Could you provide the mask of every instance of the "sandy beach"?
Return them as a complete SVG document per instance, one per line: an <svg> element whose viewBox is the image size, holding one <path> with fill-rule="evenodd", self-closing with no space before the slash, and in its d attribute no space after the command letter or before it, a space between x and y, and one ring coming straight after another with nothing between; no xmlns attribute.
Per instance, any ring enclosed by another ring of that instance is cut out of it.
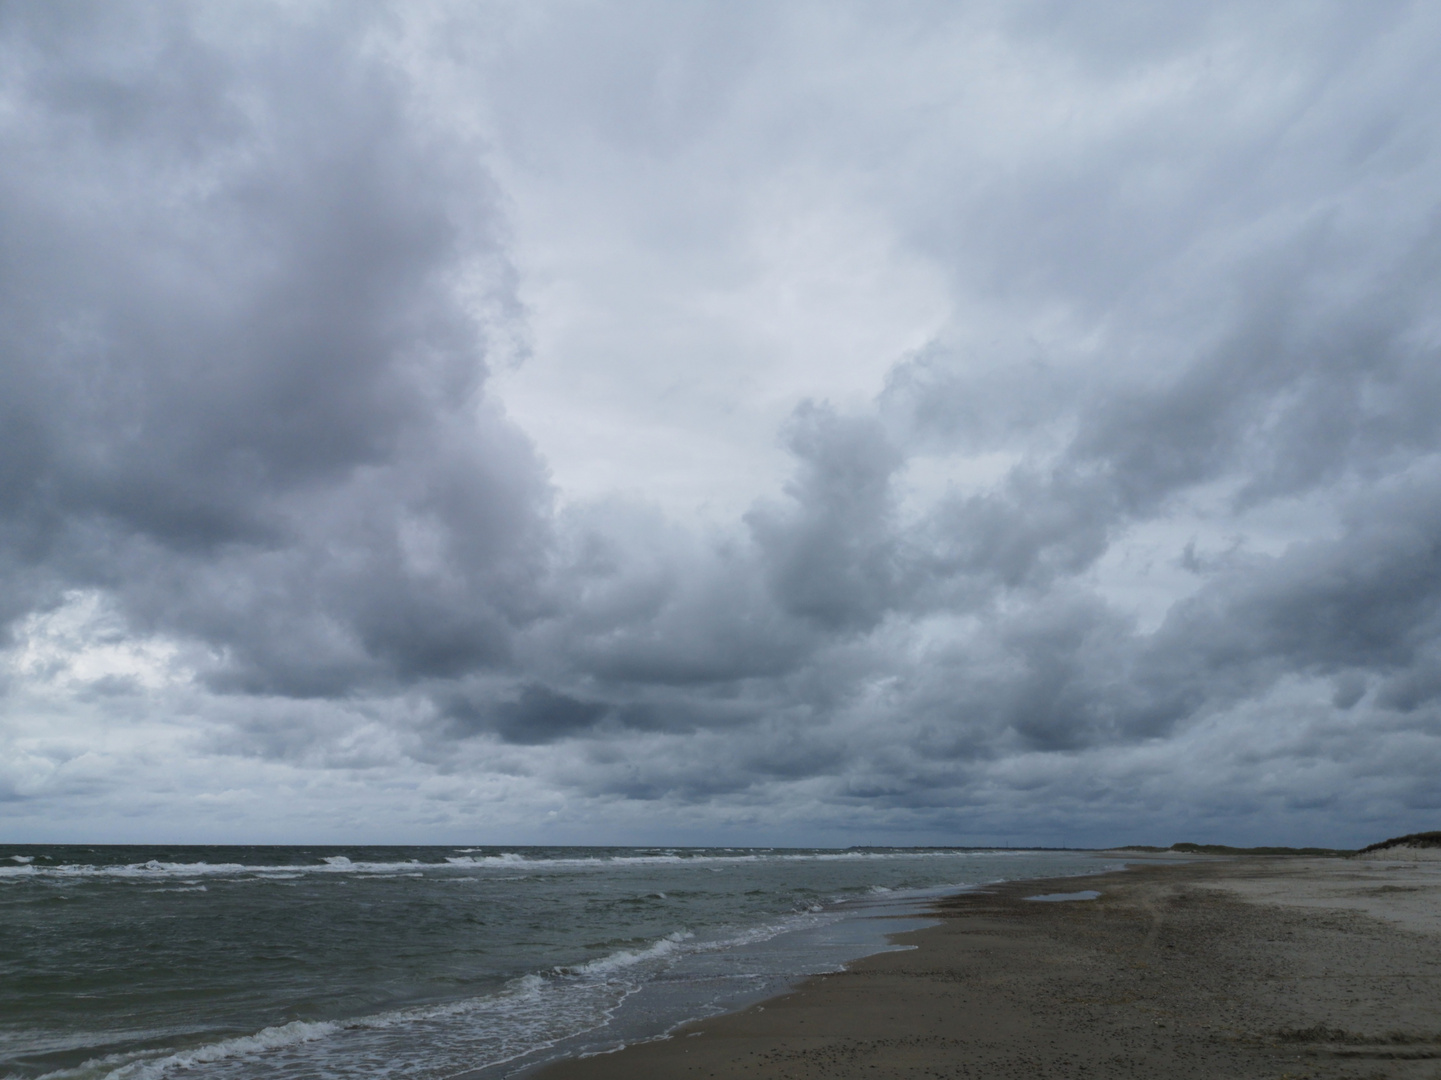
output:
<svg viewBox="0 0 1441 1080"><path fill-rule="evenodd" d="M1441 1077L1441 861L1394 854L1377 859L1219 858L1191 860L1139 859L1126 871L1078 879L1008 883L946 899L937 905L938 925L896 936L909 950L874 955L747 1010L682 1027L667 1038L604 1055L552 1064L534 1075L544 1080L631 1080L654 1077L841 1078L1120 1078L1432 1078ZM1038 903L1029 896L1096 890L1097 898Z"/></svg>

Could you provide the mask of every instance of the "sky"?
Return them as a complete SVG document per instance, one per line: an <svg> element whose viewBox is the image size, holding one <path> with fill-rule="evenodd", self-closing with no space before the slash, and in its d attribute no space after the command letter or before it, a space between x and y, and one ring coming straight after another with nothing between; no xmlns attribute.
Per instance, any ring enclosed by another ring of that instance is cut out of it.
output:
<svg viewBox="0 0 1441 1080"><path fill-rule="evenodd" d="M1179 841L1353 845L1441 825L1441 6L1401 2L861 2L43 3L0 1L0 837L10 842L136 842L1096 845Z"/></svg>

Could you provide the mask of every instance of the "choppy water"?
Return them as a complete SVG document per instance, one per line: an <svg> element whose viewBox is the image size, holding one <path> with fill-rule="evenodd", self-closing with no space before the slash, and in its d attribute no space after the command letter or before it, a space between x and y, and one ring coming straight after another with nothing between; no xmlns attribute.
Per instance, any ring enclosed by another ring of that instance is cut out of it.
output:
<svg viewBox="0 0 1441 1080"><path fill-rule="evenodd" d="M65 1080L449 1077L478 1070L485 1077L507 1075L561 1052L583 1052L656 1035L686 1019L719 1011L876 949L899 924L866 916L892 914L930 892L990 881L1095 872L1107 864L1087 853L805 849L132 847L0 847L0 1076Z"/></svg>

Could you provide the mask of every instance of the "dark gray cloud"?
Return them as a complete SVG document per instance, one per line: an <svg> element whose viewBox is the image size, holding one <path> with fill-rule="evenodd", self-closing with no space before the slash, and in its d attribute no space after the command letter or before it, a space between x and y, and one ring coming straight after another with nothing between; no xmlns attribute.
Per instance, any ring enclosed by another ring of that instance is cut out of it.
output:
<svg viewBox="0 0 1441 1080"><path fill-rule="evenodd" d="M797 475L786 490L790 503L784 507L760 506L747 519L767 573L772 596L788 614L810 620L830 630L869 629L880 619L900 588L891 488L892 476L903 460L900 452L889 444L880 425L869 418L845 418L808 402L798 408L788 427L787 444L798 463Z"/></svg>
<svg viewBox="0 0 1441 1080"><path fill-rule="evenodd" d="M217 755L329 771L415 766L433 777L517 777L558 796L786 816L814 831L831 815L898 834L994 828L1019 813L1036 839L1101 840L1143 806L1171 825L1280 813L1300 831L1331 820L1399 820L1436 802L1421 769L1441 746L1441 270L1433 57L1420 48L1433 17L1402 6L1107 8L1079 21L1052 4L917 8L876 29L896 63L858 87L838 84L832 62L877 14L857 6L834 26L799 4L764 25L722 7L640 24L617 18L599 45L576 29L454 10L440 20L447 47L426 54L398 8L8 7L0 14L0 358L0 615L14 645L11 700L69 667L41 655L81 596L101 596L115 620L86 646L124 652L130 667L76 677L75 701L129 716L171 663L189 673L164 705ZM657 181L647 240L687 265L711 245L725 250L694 292L743 271L722 235L732 183L716 181L717 143L759 202L813 171L859 174L869 213L937 268L956 310L931 343L896 359L873 403L803 393L779 435L791 472L731 523L688 523L645 501L646 477L617 477L614 497L558 503L545 462L494 392L496 358L528 333L509 197L490 162L508 159L507 184L551 184L575 144L592 148L586 192L624 186L599 166L695 170L696 204ZM991 32L1017 70L1040 64L1070 89L1035 100L1014 70L976 71L1017 94L1014 114L960 82L927 93L886 80L933 35L961 44ZM490 146L438 71L472 72L493 93ZM45 755L28 749L0 796L41 784Z"/></svg>
<svg viewBox="0 0 1441 1080"><path fill-rule="evenodd" d="M508 741L525 744L547 743L591 728L609 712L604 705L583 701L550 690L544 686L532 684L523 687L515 700L480 705L461 699L451 703L447 711L453 725L463 733L494 732Z"/></svg>
<svg viewBox="0 0 1441 1080"><path fill-rule="evenodd" d="M457 295L464 275L487 275L504 308L509 298L493 185L476 161L476 148L426 132L400 73L363 55L366 21L331 11L247 19L248 51L207 41L179 8L12 9L8 39L20 119L6 133L3 347L7 427L4 499L13 580L111 589L138 627L195 637L220 652L209 677L224 690L340 695L370 680L454 674L505 661L512 625L530 616L546 531L547 479L529 444L484 397L486 330Z"/></svg>

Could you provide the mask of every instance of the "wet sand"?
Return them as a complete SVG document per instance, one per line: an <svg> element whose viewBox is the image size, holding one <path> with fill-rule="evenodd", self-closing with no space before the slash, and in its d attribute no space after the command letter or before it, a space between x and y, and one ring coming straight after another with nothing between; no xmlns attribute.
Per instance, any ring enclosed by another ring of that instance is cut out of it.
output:
<svg viewBox="0 0 1441 1080"><path fill-rule="evenodd" d="M1006 884L939 902L939 925L896 936L913 949L858 960L844 972L810 979L788 994L736 1013L688 1025L666 1038L604 1055L552 1064L534 1075L541 1080L644 1080L648 1078L1083 1078L1441 1078L1441 862L1231 857L1180 864L1157 859L1100 877ZM1030 895L1099 890L1096 900L1029 902Z"/></svg>

